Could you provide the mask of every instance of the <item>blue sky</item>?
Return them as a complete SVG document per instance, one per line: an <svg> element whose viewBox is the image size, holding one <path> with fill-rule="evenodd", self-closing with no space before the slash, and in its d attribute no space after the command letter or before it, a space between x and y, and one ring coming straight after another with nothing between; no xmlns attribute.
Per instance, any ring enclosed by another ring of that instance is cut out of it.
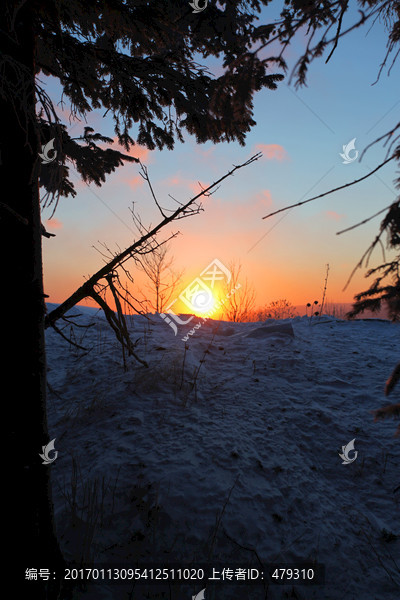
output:
<svg viewBox="0 0 400 600"><path fill-rule="evenodd" d="M360 271L346 292L342 290L348 276L376 233L380 217L349 233L337 237L336 233L389 205L395 199L395 165L391 163L361 184L266 220L261 219L269 212L321 193L365 175L385 158L385 149L379 144L371 148L363 159L344 165L339 155L343 145L356 138L356 148L359 152L396 123L400 105L399 66L394 65L389 78L385 69L378 83L373 86L386 51L387 32L378 21L370 31L368 26L351 33L340 41L329 63L325 65L325 58L316 59L309 68L308 87L297 90L285 80L279 83L277 91L263 90L255 95L254 116L257 124L248 136L245 148L236 143L196 145L195 139L185 136L186 144L177 143L174 150L143 152L141 156L148 169L154 187L161 202L172 208L170 194L181 201L189 199L197 188L197 181L210 184L236 164L244 162L261 147L267 149L263 159L243 169L225 181L216 193L204 201L204 212L168 228L165 233L181 231L171 245L177 269L184 269L187 279L193 277L215 258L225 262L236 260L242 263L242 276L255 286L259 306L285 296L296 305L320 297L327 263L331 266L327 297L336 302L350 302L354 294L368 286ZM103 257L92 247L104 243L113 249L130 244L135 236L129 208L133 200L144 222L156 224L159 218L147 188L139 183L137 166L130 164L121 168L100 188L79 184L77 198L62 199L55 215L54 230L58 237L44 240L45 285L51 301L59 302L103 264ZM114 137L112 120L98 114L88 117L88 124L104 134ZM300 34L286 56L290 68L304 47L304 38ZM58 86L49 80L48 91L55 101L60 99ZM265 21L270 21L269 9L264 9ZM343 25L352 21L349 14ZM45 210L44 221L51 215ZM77 124L72 131L82 130ZM382 257L377 252L375 263Z"/></svg>

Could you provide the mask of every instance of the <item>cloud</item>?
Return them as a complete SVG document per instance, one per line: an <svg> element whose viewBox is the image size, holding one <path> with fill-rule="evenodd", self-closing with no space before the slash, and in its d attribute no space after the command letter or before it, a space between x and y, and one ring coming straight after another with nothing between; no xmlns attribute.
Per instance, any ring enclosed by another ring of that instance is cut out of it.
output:
<svg viewBox="0 0 400 600"><path fill-rule="evenodd" d="M142 186L144 182L144 180L142 176L141 175L137 175L128 179L123 180L126 181L131 189L136 189Z"/></svg>
<svg viewBox="0 0 400 600"><path fill-rule="evenodd" d="M210 182L199 181L195 181L192 179L188 179L183 177L179 174L172 175L166 179L163 180L162 183L168 190L169 193L172 187L178 188L178 187L183 189L187 192L193 197L200 193L203 189L207 189L210 185ZM206 201L209 196L201 196L198 200L202 202ZM181 201L185 201L185 199L180 199ZM188 197L186 201L190 199Z"/></svg>
<svg viewBox="0 0 400 600"><path fill-rule="evenodd" d="M179 175L175 175L166 179L165 182L168 185L175 185L173 186L183 185L185 184L185 180Z"/></svg>
<svg viewBox="0 0 400 600"><path fill-rule="evenodd" d="M271 192L267 189L265 189L255 195L255 201L251 204L256 208L261 208L259 209L267 208L271 207L273 203Z"/></svg>
<svg viewBox="0 0 400 600"><path fill-rule="evenodd" d="M113 141L113 149L119 150L122 153L127 154L132 157L138 158L141 162L148 163L150 162L149 157L150 150L147 148L138 144L136 144L130 147L129 151L126 151L126 149L118 143L118 138L114 136Z"/></svg>
<svg viewBox="0 0 400 600"><path fill-rule="evenodd" d="M46 225L50 230L53 229L61 229L63 226L62 222L60 221L56 218L46 219Z"/></svg>
<svg viewBox="0 0 400 600"><path fill-rule="evenodd" d="M210 183L199 181L193 182L195 181L191 181L188 185L189 189L191 190L194 195L200 194L202 190L207 189L210 185ZM203 196L200 198L202 202L203 201L209 196Z"/></svg>
<svg viewBox="0 0 400 600"><path fill-rule="evenodd" d="M151 157L150 150L147 148L138 144L132 145L128 151L121 145L118 142L117 136L114 136L112 144L108 144L100 142L98 142L98 146L103 149L110 149L117 150L122 153L137 158L142 162L147 164L151 162Z"/></svg>
<svg viewBox="0 0 400 600"><path fill-rule="evenodd" d="M208 163L214 161L215 159L214 155L215 155L216 146L214 145L207 149L205 149L196 145L194 148L196 155L200 158L198 159L203 160Z"/></svg>
<svg viewBox="0 0 400 600"><path fill-rule="evenodd" d="M340 214L335 211L326 210L324 214L330 220L338 221L344 218L346 216Z"/></svg>
<svg viewBox="0 0 400 600"><path fill-rule="evenodd" d="M264 156L269 160L276 160L281 161L288 160L289 156L285 150L282 145L276 144L257 144L255 147L256 151L262 152Z"/></svg>
<svg viewBox="0 0 400 600"><path fill-rule="evenodd" d="M229 216L243 224L251 222L254 219L258 219L265 214L266 210L271 208L273 201L271 193L268 189L264 189L248 198L239 204L234 204L229 207ZM226 211L226 206L224 206L222 210ZM226 213L224 219L227 219Z"/></svg>

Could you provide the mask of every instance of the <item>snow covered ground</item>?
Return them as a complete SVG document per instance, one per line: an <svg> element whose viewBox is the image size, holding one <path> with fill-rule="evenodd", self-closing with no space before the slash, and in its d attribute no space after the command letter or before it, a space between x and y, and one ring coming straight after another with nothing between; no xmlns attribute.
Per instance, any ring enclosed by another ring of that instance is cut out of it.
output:
<svg viewBox="0 0 400 600"><path fill-rule="evenodd" d="M64 553L71 559L126 567L153 562L162 566L235 565L260 569L272 563L320 563L325 565L325 585L246 585L229 582L219 585L209 582L149 588L129 582L124 586L103 582L76 593L75 597L100 600L158 598L189 600L206 587L205 599L248 599L396 600L400 599L400 491L394 491L400 484L400 439L394 437L397 422L390 420L374 423L370 411L387 403L383 393L384 383L399 358L400 325L376 320L347 322L324 317L311 323L306 317L267 323L225 323L209 320L186 343L181 340L187 329L175 334L158 316L130 318L130 330L138 355L148 363L148 369L130 357L124 371L120 347L101 312L77 307L71 312L83 314L75 322L95 324L88 329L73 327L63 330L89 352L73 348L53 330L47 331L49 437L60 454L51 467L57 527ZM341 464L340 449L354 439L357 458L350 464ZM276 323L291 324L294 332L272 333L267 328ZM395 388L390 402L398 402L400 390Z"/></svg>

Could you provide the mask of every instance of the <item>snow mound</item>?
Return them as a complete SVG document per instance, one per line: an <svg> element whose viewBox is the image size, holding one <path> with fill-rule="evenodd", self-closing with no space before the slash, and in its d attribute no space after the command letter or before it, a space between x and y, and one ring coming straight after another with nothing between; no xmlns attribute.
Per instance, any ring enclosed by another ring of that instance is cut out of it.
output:
<svg viewBox="0 0 400 600"><path fill-rule="evenodd" d="M286 335L294 337L294 333L292 325L289 323L282 324L272 325L260 327L246 334L246 337L255 338L264 338L269 336L278 334L282 335Z"/></svg>
<svg viewBox="0 0 400 600"><path fill-rule="evenodd" d="M132 339L137 341L135 352L149 364L148 368L125 356L125 369L120 346L100 315L82 314L77 323L95 323L90 329L73 328L73 337L86 351L68 345L53 329L47 332L49 434L59 454L51 469L57 527L64 552L80 560L85 540L96 564L114 562L120 565L153 561L165 564L234 563L255 567L261 564L313 561L326 565L326 586L269 586L268 596L262 586L247 590L226 585L216 591L208 584L206 598L222 600L236 598L279 600L292 596L302 600L395 600L399 598L400 520L399 516L400 442L394 435L397 424L389 419L375 424L370 411L385 405L384 384L397 360L400 325L374 321L312 321L300 318L271 324L208 322L183 341L190 324L176 335L160 317L128 319ZM172 586L167 596L147 595L136 586L133 598L190 598L205 586L187 589ZM354 439L357 458L350 464L342 464L342 447ZM109 586L103 596L114 600L129 597L133 586L123 592L120 586ZM397 401L400 389L393 390L393 402ZM274 343L279 336L291 343ZM71 534L75 518L75 537Z"/></svg>

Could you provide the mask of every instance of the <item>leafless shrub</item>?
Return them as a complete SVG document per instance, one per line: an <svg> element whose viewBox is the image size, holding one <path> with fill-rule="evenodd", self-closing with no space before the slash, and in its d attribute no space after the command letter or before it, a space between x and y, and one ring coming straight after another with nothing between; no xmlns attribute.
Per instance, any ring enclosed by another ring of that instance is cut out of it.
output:
<svg viewBox="0 0 400 600"><path fill-rule="evenodd" d="M248 321L254 305L255 299L255 292L253 286L249 284L246 277L243 282L240 280L241 264L234 261L231 261L228 266L231 273L231 278L230 282L226 284L226 298L224 302L223 314L226 319L233 322L239 322Z"/></svg>
<svg viewBox="0 0 400 600"><path fill-rule="evenodd" d="M292 318L298 315L295 308L288 300L284 299L278 299L280 300L273 301L264 309L265 317L263 318L281 319Z"/></svg>

